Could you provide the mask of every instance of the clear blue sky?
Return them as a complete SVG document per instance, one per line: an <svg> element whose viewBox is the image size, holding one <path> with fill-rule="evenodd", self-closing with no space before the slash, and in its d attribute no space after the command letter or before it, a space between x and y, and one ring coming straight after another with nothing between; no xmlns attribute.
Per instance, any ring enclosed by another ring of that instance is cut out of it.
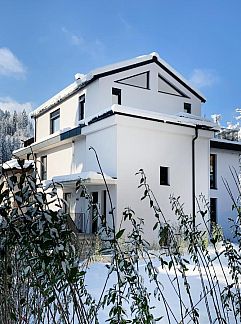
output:
<svg viewBox="0 0 241 324"><path fill-rule="evenodd" d="M203 105L203 114L209 116L214 113L221 113L223 117L223 125L235 115L235 108L241 107L241 1L198 0L144 0L44 0L38 1L30 0L0 0L0 108L24 107L28 109L36 107L74 80L75 72L85 73L96 67L155 51L187 79L192 80L207 99L207 103Z"/></svg>

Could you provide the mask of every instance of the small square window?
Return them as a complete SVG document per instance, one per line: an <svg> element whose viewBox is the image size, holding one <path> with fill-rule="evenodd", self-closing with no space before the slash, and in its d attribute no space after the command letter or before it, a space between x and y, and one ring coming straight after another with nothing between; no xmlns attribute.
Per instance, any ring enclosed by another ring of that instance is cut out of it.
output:
<svg viewBox="0 0 241 324"><path fill-rule="evenodd" d="M160 166L160 185L169 185L169 168L167 167Z"/></svg>
<svg viewBox="0 0 241 324"><path fill-rule="evenodd" d="M56 110L50 114L50 134L52 134L59 130L60 128L60 109L58 109Z"/></svg>
<svg viewBox="0 0 241 324"><path fill-rule="evenodd" d="M83 120L85 116L85 95L83 95L79 97L79 120Z"/></svg>
<svg viewBox="0 0 241 324"><path fill-rule="evenodd" d="M184 103L184 112L187 113L191 114L191 104L189 103Z"/></svg>
<svg viewBox="0 0 241 324"><path fill-rule="evenodd" d="M112 104L117 104L121 105L121 89L116 88L112 88Z"/></svg>

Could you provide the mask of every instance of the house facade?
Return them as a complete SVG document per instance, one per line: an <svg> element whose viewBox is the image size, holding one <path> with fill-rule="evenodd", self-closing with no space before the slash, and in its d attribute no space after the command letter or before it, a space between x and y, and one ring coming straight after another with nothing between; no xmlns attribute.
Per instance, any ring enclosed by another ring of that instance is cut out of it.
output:
<svg viewBox="0 0 241 324"><path fill-rule="evenodd" d="M59 195L69 202L69 212L81 232L94 233L98 230L99 220L94 217L93 212L87 208L86 201L76 190L76 182L79 178L84 179L85 184L101 214L105 214L109 222L110 204L103 179L92 147L97 153L111 195L117 227L120 224L125 207L131 207L139 217L145 220L145 235L150 241L154 240L153 233L154 218L147 201L141 201L142 192L138 187L140 179L135 174L140 169L144 170L149 184L155 195L167 219L175 225L177 220L171 209L169 195L180 196L186 212L195 215L197 222L201 222L197 212L196 197L203 194L209 202L211 192L210 187L210 150L216 152L214 147L210 146L210 142L218 128L217 125L201 117L201 104L205 102L203 95L155 53L146 55L95 70L86 75L76 74L74 82L42 105L32 113L35 123L35 136L33 142L14 152L21 159L34 155L37 161L38 170L43 181L53 180L63 185L59 189Z"/></svg>
<svg viewBox="0 0 241 324"><path fill-rule="evenodd" d="M210 141L210 202L211 212L210 214L211 222L219 224L222 228L224 236L232 241L234 240L233 233L234 235L234 225L240 224L240 219L237 218L238 214L236 208L240 206L240 185L241 163L241 142L215 138Z"/></svg>

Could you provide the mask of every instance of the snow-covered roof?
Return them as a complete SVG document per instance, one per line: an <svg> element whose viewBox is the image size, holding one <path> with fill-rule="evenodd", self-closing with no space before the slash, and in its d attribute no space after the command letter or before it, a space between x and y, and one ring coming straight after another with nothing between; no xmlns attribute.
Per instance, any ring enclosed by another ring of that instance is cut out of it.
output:
<svg viewBox="0 0 241 324"><path fill-rule="evenodd" d="M25 169L32 165L34 165L34 161L32 160L25 160L23 165L21 167L17 159L13 159L8 161L7 160L4 164L3 162L2 168L5 170L20 169L18 170L23 169Z"/></svg>
<svg viewBox="0 0 241 324"><path fill-rule="evenodd" d="M53 182L55 183L59 183L63 184L76 182L77 181L81 179L82 180L87 184L104 184L104 181L102 176L101 173L94 171L86 171L84 172L79 173L64 175L58 176L54 176L51 180L47 180L43 182L45 188L46 187L50 186ZM116 179L104 173L104 177L108 185L109 184L114 184L116 183Z"/></svg>
<svg viewBox="0 0 241 324"><path fill-rule="evenodd" d="M84 172L78 173L65 175L59 176L55 176L51 179L55 182L61 182L59 183L65 182L76 181L80 179L85 180L103 180L102 174L94 171L86 171L88 172ZM112 180L114 179L110 176L104 173L104 176L106 180Z"/></svg>
<svg viewBox="0 0 241 324"><path fill-rule="evenodd" d="M210 142L211 148L215 148L227 150L236 151L241 152L241 142L237 141L233 141L224 139L216 138L212 138Z"/></svg>
<svg viewBox="0 0 241 324"><path fill-rule="evenodd" d="M198 125L201 126L213 129L214 130L219 130L220 127L215 123L203 117L185 113L178 113L177 115L173 115L145 110L115 104L111 106L111 107L100 112L97 115L89 117L84 120L85 124L88 125L93 120L98 119L97 116L100 118L104 115L108 115L108 112L119 113L123 115L141 117L147 119L158 120L182 125L186 125L194 127Z"/></svg>
<svg viewBox="0 0 241 324"><path fill-rule="evenodd" d="M45 102L31 113L31 117L35 117L42 113L46 110L57 104L63 100L67 98L76 91L81 88L82 88L92 81L102 76L111 72L118 71L123 68L129 66L134 66L137 64L144 63L144 62L156 59L162 66L173 75L177 77L181 82L189 88L205 102L206 101L202 93L198 90L193 87L183 76L170 66L167 62L160 58L159 54L153 51L152 53L145 55L140 56L127 60L116 63L92 70L91 72L85 75L83 74L76 74L80 77L68 86L51 98Z"/></svg>

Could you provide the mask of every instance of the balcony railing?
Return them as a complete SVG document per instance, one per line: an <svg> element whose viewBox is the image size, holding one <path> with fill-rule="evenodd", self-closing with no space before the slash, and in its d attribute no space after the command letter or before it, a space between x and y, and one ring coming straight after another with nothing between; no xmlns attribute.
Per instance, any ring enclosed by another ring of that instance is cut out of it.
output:
<svg viewBox="0 0 241 324"><path fill-rule="evenodd" d="M68 219L68 224L71 230L77 234L86 232L85 223L85 213L70 213Z"/></svg>
<svg viewBox="0 0 241 324"><path fill-rule="evenodd" d="M23 142L24 147L26 147L34 143L34 137L28 139Z"/></svg>

